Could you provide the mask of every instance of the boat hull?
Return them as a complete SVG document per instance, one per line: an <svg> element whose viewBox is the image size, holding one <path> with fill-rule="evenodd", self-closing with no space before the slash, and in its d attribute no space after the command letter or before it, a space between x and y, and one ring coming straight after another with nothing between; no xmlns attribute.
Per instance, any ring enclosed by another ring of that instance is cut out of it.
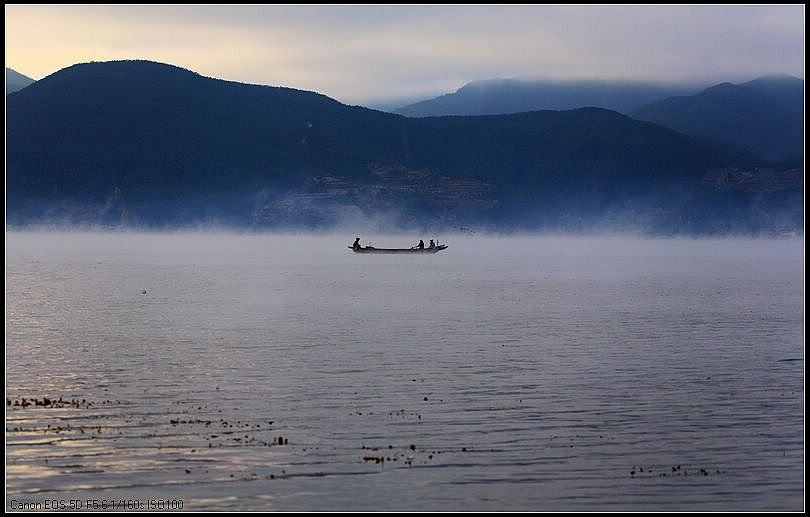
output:
<svg viewBox="0 0 810 517"><path fill-rule="evenodd" d="M353 248L352 246L348 246L356 253L373 254L433 254L438 252L447 248L447 245L441 245L431 248L425 248L421 249L417 248L401 249L395 249L377 248L369 246Z"/></svg>

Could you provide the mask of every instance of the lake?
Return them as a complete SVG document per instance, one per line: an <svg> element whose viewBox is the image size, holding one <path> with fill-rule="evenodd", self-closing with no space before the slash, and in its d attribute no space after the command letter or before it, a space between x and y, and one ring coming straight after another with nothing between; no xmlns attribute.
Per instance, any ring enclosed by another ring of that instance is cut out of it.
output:
<svg viewBox="0 0 810 517"><path fill-rule="evenodd" d="M804 239L662 239L607 237L438 235L450 248L435 255L357 255L347 249L356 235L269 235L216 233L6 233L6 510L50 508L219 511L804 511ZM361 235L363 244L404 248L433 235Z"/></svg>

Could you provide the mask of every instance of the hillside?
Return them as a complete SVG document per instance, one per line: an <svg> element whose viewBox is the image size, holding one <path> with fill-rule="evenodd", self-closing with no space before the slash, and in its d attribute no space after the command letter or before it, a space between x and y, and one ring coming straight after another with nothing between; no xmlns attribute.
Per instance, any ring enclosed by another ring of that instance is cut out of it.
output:
<svg viewBox="0 0 810 517"><path fill-rule="evenodd" d="M718 84L695 95L673 97L644 106L629 113L633 118L657 123L689 135L731 144L754 153L768 160L782 160L803 155L804 145L804 81L791 76L769 76L738 85L727 83Z"/></svg>
<svg viewBox="0 0 810 517"><path fill-rule="evenodd" d="M313 92L216 80L174 66L144 61L75 64L7 97L7 223L14 227L52 222L162 228L218 223L241 228L321 228L379 224L387 228L444 228L460 225L497 229L545 229L584 231L608 223L630 230L658 233L710 233L737 230L775 232L801 225L802 177L795 164L775 166L713 146L654 124L638 121L609 110L591 108L566 111L540 111L499 116L410 118L342 104ZM768 189L750 190L751 178L768 182ZM736 180L747 177L746 189Z"/></svg>

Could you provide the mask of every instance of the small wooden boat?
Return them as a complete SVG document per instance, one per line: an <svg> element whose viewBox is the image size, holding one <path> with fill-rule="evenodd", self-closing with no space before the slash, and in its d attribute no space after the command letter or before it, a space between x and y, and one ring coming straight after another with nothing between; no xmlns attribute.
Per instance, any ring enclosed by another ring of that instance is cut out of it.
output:
<svg viewBox="0 0 810 517"><path fill-rule="evenodd" d="M391 254L429 254L436 253L447 248L447 245L437 245L439 246L420 248L416 247L399 249L381 248L376 248L372 246L359 247L348 246L348 248L353 250L356 253L368 253Z"/></svg>

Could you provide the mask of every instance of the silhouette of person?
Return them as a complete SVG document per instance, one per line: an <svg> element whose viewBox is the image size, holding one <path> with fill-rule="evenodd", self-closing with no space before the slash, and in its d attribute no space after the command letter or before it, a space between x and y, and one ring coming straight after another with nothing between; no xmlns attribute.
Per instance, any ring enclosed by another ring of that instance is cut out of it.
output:
<svg viewBox="0 0 810 517"><path fill-rule="evenodd" d="M418 249L424 249L425 245L424 246L424 242L421 238L418 245Z"/></svg>
<svg viewBox="0 0 810 517"><path fill-rule="evenodd" d="M436 245L433 239L430 239L429 248L435 248L436 246Z"/></svg>
<svg viewBox="0 0 810 517"><path fill-rule="evenodd" d="M359 244L360 239L361 238L357 237L352 246L353 249L357 249L360 248L360 242Z"/></svg>

